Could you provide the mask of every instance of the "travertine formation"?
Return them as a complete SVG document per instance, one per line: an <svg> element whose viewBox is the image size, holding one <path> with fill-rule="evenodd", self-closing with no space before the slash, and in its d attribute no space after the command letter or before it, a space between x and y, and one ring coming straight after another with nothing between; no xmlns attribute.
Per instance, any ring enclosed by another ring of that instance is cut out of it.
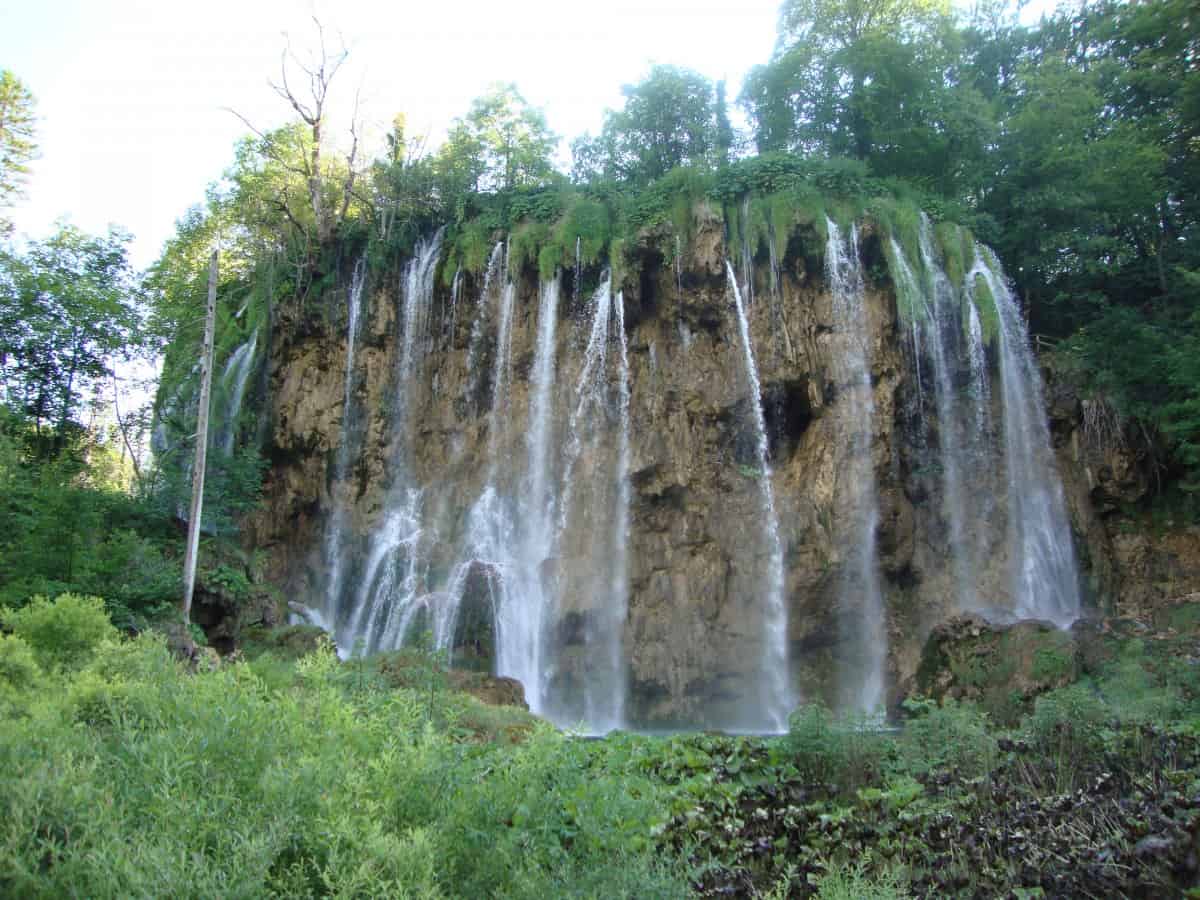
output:
<svg viewBox="0 0 1200 900"><path fill-rule="evenodd" d="M342 597L361 592L373 535L386 526L400 481L413 488L418 528L411 541L422 606L413 632L452 608L450 647L461 664L493 667L505 610L497 608L497 584L511 576L512 560L474 558L463 548L488 485L509 502L513 542L526 540L532 526L522 499L537 473L537 492L571 490L570 508L532 577L547 599L539 630L546 651L540 685L524 685L531 705L561 721L586 721L589 708L607 708L602 726L762 728L769 724L761 709L764 658L771 658L763 592L774 554L763 536L763 469L752 403L761 403L780 544L786 625L786 681L792 696L852 705L861 693L863 665L879 663L890 702L917 670L921 645L933 626L963 610L962 567L956 570L932 398L921 394L912 337L900 315L883 236L870 222L858 224L863 356L869 367L869 403L839 363L846 338L824 268L826 235L813 226L798 229L786 246L735 267L751 273L754 290L742 292L761 396L752 397L730 283L724 220L713 209L698 207L686 242L665 225L641 234L613 275L609 302L622 304L605 327L625 335L627 410L622 409L615 342L607 353L608 391L589 414L590 429L564 474L580 393L601 271L563 272L552 306L534 271L507 271L511 320L501 323L498 289L464 273L439 277L420 327L421 358L398 386L405 297L400 272L370 273L362 300L354 378L346 392L347 331L344 312L351 273L324 299L332 312L324 323L285 305L278 310L269 358L270 467L263 509L250 524L250 540L269 552L273 576L294 600L344 621L347 611L327 608L329 523L339 517ZM1002 452L998 444L986 463L996 474L974 486L966 508L981 519L971 605L1014 610ZM1105 531L1080 479L1069 425L1055 425L1061 466L1071 478L1066 493L1092 603L1109 601L1118 583ZM854 590L865 491L875 506L874 558L884 620L866 642L861 625L870 599ZM605 630L615 629L621 677L604 676L604 691L620 690L620 723L589 685ZM622 559L605 536L621 529L621 429L626 429L627 527ZM341 483L334 481L339 449L347 439L354 450ZM967 391L972 371L965 361L945 378ZM396 434L396 391L406 391L404 434ZM556 329L538 328L549 304L558 317ZM614 624L608 606L620 591L625 607ZM605 576L619 568L627 574L621 587ZM539 457L530 430L549 443ZM553 341L553 368L539 345Z"/></svg>

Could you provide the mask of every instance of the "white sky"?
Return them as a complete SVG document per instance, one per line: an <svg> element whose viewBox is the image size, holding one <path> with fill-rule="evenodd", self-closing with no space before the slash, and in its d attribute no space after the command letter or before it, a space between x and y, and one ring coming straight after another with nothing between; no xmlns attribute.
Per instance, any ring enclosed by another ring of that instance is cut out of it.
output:
<svg viewBox="0 0 1200 900"><path fill-rule="evenodd" d="M396 112L406 112L410 130L438 134L494 81L515 81L528 102L545 110L551 127L565 139L599 127L604 109L621 105L620 86L643 78L652 62L679 65L728 81L732 100L748 67L769 59L779 0L614 0L601 4L554 0L510 0L506 4L460 0L346 0L336 3L295 0L0 0L0 68L10 68L36 95L41 153L27 187L28 200L11 212L20 232L43 237L62 216L88 231L102 231L112 221L134 233L133 262L140 267L152 261L184 210L203 199L205 187L231 163L234 142L248 131L225 107L234 107L263 130L287 122L290 111L266 83L277 76L286 31L297 48L309 47L314 34L310 18L315 11L330 33L341 32L352 54L336 82L331 130L344 133L353 91L361 85L364 117L377 139Z"/></svg>

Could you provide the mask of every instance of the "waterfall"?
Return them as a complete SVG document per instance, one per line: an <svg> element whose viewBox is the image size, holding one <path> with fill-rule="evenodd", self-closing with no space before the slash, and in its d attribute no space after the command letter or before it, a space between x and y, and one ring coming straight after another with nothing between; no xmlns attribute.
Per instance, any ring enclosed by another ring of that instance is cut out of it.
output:
<svg viewBox="0 0 1200 900"><path fill-rule="evenodd" d="M606 646L611 682L600 686L601 697L606 698L606 709L600 710L594 700L595 690L589 694L593 723L598 723L605 730L621 727L625 720L625 700L628 688L623 655L623 633L628 610L628 535L630 523L631 486L630 481L630 379L623 292L619 292L615 301L615 325L618 337L618 443L616 473L617 495L612 534L613 555L610 582L610 601L604 607L608 619L601 630L608 638Z"/></svg>
<svg viewBox="0 0 1200 900"><path fill-rule="evenodd" d="M573 300L577 301L580 293L580 287L582 275L582 254L581 235L577 235L575 246L575 255L573 277Z"/></svg>
<svg viewBox="0 0 1200 900"><path fill-rule="evenodd" d="M497 339L492 385L493 391L489 432L488 457L490 477L494 477L495 469L499 461L499 444L501 437L511 423L510 408L512 365L512 324L515 301L516 286L510 276L505 281L500 293Z"/></svg>
<svg viewBox="0 0 1200 900"><path fill-rule="evenodd" d="M923 213L918 231L920 274L915 274L897 241L890 241L892 269L898 295L908 307L919 403L930 389L936 414L936 461L941 471L942 502L958 608L1000 618L1041 618L1066 627L1079 615L1080 597L1069 523L1054 463L1042 402L1043 387L1018 307L997 260L989 249L976 244L973 264L960 288L951 284L934 245L932 225ZM1001 459L1008 502L1006 531L1002 538L992 533L994 499L988 486ZM996 589L983 582L989 559L1000 554L1008 562L1007 605L996 602ZM999 373L1001 434L995 434L986 340L994 336ZM922 361L928 361L933 378L927 387L920 378ZM921 434L922 453L928 452Z"/></svg>
<svg viewBox="0 0 1200 900"><path fill-rule="evenodd" d="M242 344L229 356L221 376L221 383L225 387L228 400L224 421L220 434L220 446L225 456L232 456L238 429L238 422L248 380L252 369L256 351L258 334L257 329L247 341Z"/></svg>
<svg viewBox="0 0 1200 900"><path fill-rule="evenodd" d="M419 600L424 581L422 542L427 536L421 521L421 491L411 483L408 471L409 428L415 395L413 388L421 376L423 359L431 337L429 330L435 275L444 229L439 229L431 238L419 242L401 276L398 316L401 330L391 417L391 484L385 498L382 520L371 532L365 556L365 564L350 604L346 604L341 591L331 596L336 614L325 618L336 623L336 640L341 652L372 652L398 647L406 636L404 626L411 621L413 603Z"/></svg>
<svg viewBox="0 0 1200 900"><path fill-rule="evenodd" d="M552 499L549 493L549 449L553 435L552 406L555 377L555 353L560 281L557 277L540 285L535 355L531 376L529 426L526 435L526 468L523 487L511 506L502 499L494 480L495 452L491 452L493 475L472 512L468 542L473 557L487 561L499 575L492 586L496 597L496 653L497 673L519 679L526 688L526 699L534 712L545 708L545 621L549 599L541 574L554 542ZM509 416L500 387L503 352L498 348L496 386L492 415L492 429ZM511 307L500 315L501 331L511 331ZM510 337L499 339L502 346ZM504 304L511 305L511 294Z"/></svg>
<svg viewBox="0 0 1200 900"><path fill-rule="evenodd" d="M867 713L875 713L885 702L885 675L887 655L887 630L876 556L876 533L879 511L871 447L874 423L874 401L870 369L869 336L856 225L844 239L837 224L827 217L826 272L832 295L835 327L844 338L834 364L839 386L845 393L846 427L851 434L850 457L841 472L841 483L857 493L855 508L852 512L851 539L842 587L843 624L855 648L846 682L855 707Z"/></svg>
<svg viewBox="0 0 1200 900"><path fill-rule="evenodd" d="M574 389L567 397L569 407L558 494L558 513L552 555L559 565L554 602L560 621L576 615L582 623L577 639L570 647L559 648L552 673L557 681L550 713L562 721L583 720L590 731L603 732L624 725L625 686L623 634L627 605L627 543L629 495L629 377L622 294L613 297L611 273L606 271L588 303L591 319ZM564 666L564 657L573 653L572 666ZM616 354L609 352L615 340Z"/></svg>
<svg viewBox="0 0 1200 900"><path fill-rule="evenodd" d="M746 306L752 307L755 301L754 286L754 247L751 240L750 207L750 196L747 192L742 201L740 221L741 229L741 259L740 264L741 270L744 300Z"/></svg>
<svg viewBox="0 0 1200 900"><path fill-rule="evenodd" d="M339 489L344 481L350 458L355 355L358 340L361 300L366 280L366 254L357 261L353 271L348 297L348 313L346 361L344 369L341 431L330 480L331 512L325 527L324 558L326 573L326 590L321 617L325 622L335 623L342 587L343 549L343 534L347 509L346 499Z"/></svg>
<svg viewBox="0 0 1200 900"><path fill-rule="evenodd" d="M733 295L755 435L762 509L762 536L767 549L767 567L763 599L763 651L759 687L762 730L777 732L785 731L791 706L787 644L787 615L784 596L783 550L779 529L772 482L766 426L761 403L762 391L752 347L747 317L731 262L726 260L728 282Z"/></svg>
<svg viewBox="0 0 1200 900"><path fill-rule="evenodd" d="M926 215L921 215L918 234L921 280L913 274L903 251L893 238L891 244L901 291L908 293L915 369L918 374L918 403L923 415L925 386L920 380L922 350L927 350L932 366L932 389L936 418L937 453L941 468L943 514L948 524L948 541L959 607L976 612L980 607L976 579L980 563L977 542L970 540L968 533L973 517L968 515L966 499L972 485L978 485L983 475L971 450L979 441L978 428L982 421L980 408L966 415L959 387L963 340L959 299L944 270L933 247L932 227ZM980 511L977 507L972 511L976 519Z"/></svg>
<svg viewBox="0 0 1200 900"><path fill-rule="evenodd" d="M674 245L675 249L674 260L674 268L677 296L682 298L682 258L683 254L681 237L677 232L674 236Z"/></svg>
<svg viewBox="0 0 1200 900"><path fill-rule="evenodd" d="M1020 618L1046 619L1066 628L1080 615L1081 600L1070 525L1054 460L1043 404L1045 389L1029 343L1029 337L1015 298L991 249L975 244L975 263L967 276L967 287L976 303L988 301L978 296L979 282L986 287L997 317L1005 468L1008 502L1008 538L1011 591L1015 614Z"/></svg>
<svg viewBox="0 0 1200 900"><path fill-rule="evenodd" d="M475 315L468 347L468 354L466 366L468 390L468 397L473 405L477 397L479 386L479 373L477 363L487 323L488 301L492 284L499 271L505 245L503 241L498 241L493 247L485 273L484 282L477 299Z"/></svg>
<svg viewBox="0 0 1200 900"><path fill-rule="evenodd" d="M462 272L461 267L456 269L452 281L450 307L449 324L446 330L445 339L448 347L453 345L457 327L457 318L459 297L461 292Z"/></svg>

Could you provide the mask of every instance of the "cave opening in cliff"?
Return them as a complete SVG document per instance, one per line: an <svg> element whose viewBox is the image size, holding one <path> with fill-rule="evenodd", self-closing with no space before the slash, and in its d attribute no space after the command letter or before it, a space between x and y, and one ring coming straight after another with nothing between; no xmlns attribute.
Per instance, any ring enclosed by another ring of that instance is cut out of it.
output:
<svg viewBox="0 0 1200 900"><path fill-rule="evenodd" d="M769 444L770 456L775 462L785 461L792 456L813 419L813 410L810 404L808 378L790 378L764 384L761 400Z"/></svg>

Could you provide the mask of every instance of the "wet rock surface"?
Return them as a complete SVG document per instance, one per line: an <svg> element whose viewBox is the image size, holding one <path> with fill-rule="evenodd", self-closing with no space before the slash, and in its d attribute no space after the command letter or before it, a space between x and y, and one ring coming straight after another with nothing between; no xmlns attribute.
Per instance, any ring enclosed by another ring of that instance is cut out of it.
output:
<svg viewBox="0 0 1200 900"><path fill-rule="evenodd" d="M724 725L736 720L764 653L760 595L766 558L751 411L724 269L728 248L720 214L698 207L678 273L663 261L674 253L674 236L666 225L642 234L614 291L623 290L629 356L631 497L628 536L628 610L622 631L631 723L647 727ZM839 334L820 261L823 236L802 227L781 256L778 294L772 294L765 259L756 260L747 315L759 372L783 556L791 682L799 696L840 703L858 638L851 628L859 600L845 585L855 539L850 522L863 486L848 478L852 431L846 386L838 383ZM336 288L324 299L330 310L282 308L270 350L269 469L262 508L247 525L249 542L267 554L269 576L289 598L320 608L325 581L322 533L334 502L346 501L349 542L379 530L396 460L392 416L400 325L395 277L372 276L366 294L350 413L342 409L345 335ZM407 461L429 524L421 538L429 575L446 579L465 529L467 512L484 487L489 453L510 461L525 459L538 300L536 273L517 272L512 330L511 421L496 423L488 415L496 340L487 327L473 340L479 280L465 273L455 311L443 277L435 294L420 373L409 400ZM869 446L879 510L876 537L885 607L889 703L895 703L916 675L927 636L936 625L961 612L939 471L930 458L904 333L889 276L878 266L867 267L864 301L873 410ZM1129 453L1086 449L1082 400L1051 383L1052 431L1092 603L1103 608L1141 608L1200 587L1200 536L1173 534L1162 541L1120 531L1106 512L1145 491L1144 461ZM597 613L594 585L576 572L599 525L581 519L539 577L562 597L549 633L571 635L570 621L586 621ZM1005 549L1007 498L999 484L980 484L971 511L978 523L980 595L1005 600L1011 562ZM564 275L556 351L561 385L574 384L589 292L600 273L584 270L580 287ZM487 669L496 652L481 575L454 644L470 667ZM344 483L330 480L336 447L351 419L355 452ZM551 677L567 687L580 676L569 646ZM572 390L559 390L552 416L559 424L569 419ZM879 237L863 234L863 259L881 259ZM496 476L504 489L520 490L518 469ZM349 559L345 578L355 586L362 562ZM585 454L578 463L581 481L598 461Z"/></svg>

